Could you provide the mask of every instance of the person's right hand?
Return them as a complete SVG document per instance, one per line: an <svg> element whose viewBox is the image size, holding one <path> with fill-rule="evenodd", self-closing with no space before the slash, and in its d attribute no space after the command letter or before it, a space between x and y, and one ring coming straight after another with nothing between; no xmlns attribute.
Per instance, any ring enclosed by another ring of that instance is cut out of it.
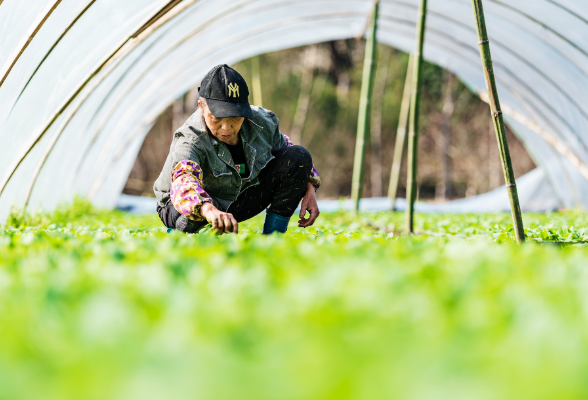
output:
<svg viewBox="0 0 588 400"><path fill-rule="evenodd" d="M233 232L234 233L238 233L238 224L236 220L231 213L222 212L216 208L213 204L209 202L205 202L201 207L200 211L202 216L205 217L208 222L212 224L212 229L218 233L221 234Z"/></svg>

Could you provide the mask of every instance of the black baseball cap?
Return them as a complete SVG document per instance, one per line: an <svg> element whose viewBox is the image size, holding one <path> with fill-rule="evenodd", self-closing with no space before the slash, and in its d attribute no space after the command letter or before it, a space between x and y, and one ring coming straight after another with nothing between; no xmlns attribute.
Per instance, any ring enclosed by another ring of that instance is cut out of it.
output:
<svg viewBox="0 0 588 400"><path fill-rule="evenodd" d="M215 67L204 77L198 90L200 96L206 99L209 108L212 114L217 118L236 117L242 117L252 119L253 115L248 100L249 92L248 87L243 77L236 71L225 64Z"/></svg>

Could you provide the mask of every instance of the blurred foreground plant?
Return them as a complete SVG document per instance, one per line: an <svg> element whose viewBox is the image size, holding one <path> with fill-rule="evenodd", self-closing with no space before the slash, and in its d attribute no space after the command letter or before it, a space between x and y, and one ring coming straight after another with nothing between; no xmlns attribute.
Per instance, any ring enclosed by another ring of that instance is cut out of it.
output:
<svg viewBox="0 0 588 400"><path fill-rule="evenodd" d="M403 213L362 214L353 220L346 213L322 214L316 227L305 230L294 228L284 236L261 237L261 217L242 224L239 236L166 234L156 215L140 216L94 209L80 199L77 205L32 218L28 216L0 230L0 399L215 399L441 399L538 399L587 398L588 342L586 246L579 243L587 225L584 213L525 215L527 235L546 240L572 240L566 249L534 243L514 247L509 215L417 215L415 227L420 236L402 237Z"/></svg>

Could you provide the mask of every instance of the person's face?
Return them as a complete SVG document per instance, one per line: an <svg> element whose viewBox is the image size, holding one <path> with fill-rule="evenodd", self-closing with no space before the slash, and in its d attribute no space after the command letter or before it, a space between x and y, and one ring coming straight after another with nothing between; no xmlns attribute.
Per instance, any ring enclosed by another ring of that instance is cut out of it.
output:
<svg viewBox="0 0 588 400"><path fill-rule="evenodd" d="M208 107L199 100L198 103L201 110L207 126L212 134L221 141L230 145L235 145L239 143L239 132L244 121L244 117L217 118L211 113Z"/></svg>

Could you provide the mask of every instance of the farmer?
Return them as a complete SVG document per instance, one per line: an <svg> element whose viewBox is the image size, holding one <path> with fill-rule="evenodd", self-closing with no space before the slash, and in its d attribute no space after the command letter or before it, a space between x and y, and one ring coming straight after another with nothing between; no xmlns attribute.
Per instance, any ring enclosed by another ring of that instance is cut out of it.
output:
<svg viewBox="0 0 588 400"><path fill-rule="evenodd" d="M198 108L175 134L163 169L153 188L158 201L157 212L166 227L189 233L195 233L209 222L218 233L238 232L238 223L249 219L266 210L263 233L286 232L289 220L302 199L298 227L312 226L319 214L315 193L320 185L320 178L313 165L311 156L307 150L291 142L289 138L281 133L276 115L271 111L248 104L248 86L240 74L226 65L220 65L213 68L202 80L199 95ZM311 216L305 218L307 210Z"/></svg>

